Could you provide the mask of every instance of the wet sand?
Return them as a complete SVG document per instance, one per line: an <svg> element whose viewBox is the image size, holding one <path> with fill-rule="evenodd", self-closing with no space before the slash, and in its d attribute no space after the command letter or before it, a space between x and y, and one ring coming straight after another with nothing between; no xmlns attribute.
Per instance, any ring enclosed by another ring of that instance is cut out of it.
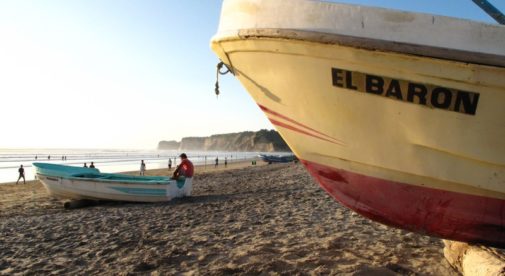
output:
<svg viewBox="0 0 505 276"><path fill-rule="evenodd" d="M80 209L67 210L62 207L62 201L49 198L41 184L35 180L25 185L0 185L0 274L41 274L170 275L174 274L215 275L231 274L302 275L457 275L444 258L442 240L395 229L370 221L339 205L319 187L300 164L280 164L251 166L246 162L217 170L210 166L197 168L193 184L193 196L165 203L146 204L130 203L108 203ZM147 175L168 175L168 170L150 170Z"/></svg>

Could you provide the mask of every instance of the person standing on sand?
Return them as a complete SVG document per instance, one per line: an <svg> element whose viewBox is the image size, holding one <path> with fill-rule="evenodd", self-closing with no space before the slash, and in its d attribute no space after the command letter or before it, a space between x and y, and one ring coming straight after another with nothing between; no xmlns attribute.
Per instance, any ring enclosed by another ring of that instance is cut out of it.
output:
<svg viewBox="0 0 505 276"><path fill-rule="evenodd" d="M19 181L22 177L23 179L23 184L25 184L25 175L23 166L22 164L18 170L19 174L19 175L18 179L16 183L17 185Z"/></svg>
<svg viewBox="0 0 505 276"><path fill-rule="evenodd" d="M217 167L219 162L218 157L216 157L215 162L215 169Z"/></svg>
<svg viewBox="0 0 505 276"><path fill-rule="evenodd" d="M144 176L145 175L146 167L146 163L145 165L144 160L141 160L140 173L140 175Z"/></svg>
<svg viewBox="0 0 505 276"><path fill-rule="evenodd" d="M184 195L186 196L190 196L192 191L192 178L194 174L194 167L192 162L188 159L186 154L182 153L180 156L182 162L178 165L173 174L173 179L179 179L180 175L185 177L184 188Z"/></svg>
<svg viewBox="0 0 505 276"><path fill-rule="evenodd" d="M224 160L225 169L227 166L227 162L228 164L227 159L227 157L225 157L225 162Z"/></svg>
<svg viewBox="0 0 505 276"><path fill-rule="evenodd" d="M168 166L169 170L171 170L172 165L172 161L169 157Z"/></svg>

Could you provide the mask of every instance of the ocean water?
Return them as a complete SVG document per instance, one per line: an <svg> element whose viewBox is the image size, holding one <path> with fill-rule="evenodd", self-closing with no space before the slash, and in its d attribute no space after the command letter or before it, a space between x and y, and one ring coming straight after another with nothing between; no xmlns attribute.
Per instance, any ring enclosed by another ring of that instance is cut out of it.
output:
<svg viewBox="0 0 505 276"><path fill-rule="evenodd" d="M35 179L35 173L32 162L41 162L74 166L82 166L86 163L94 162L96 168L103 172L114 173L114 172L137 171L140 169L140 163L143 159L148 169L168 168L168 160L172 158L172 170L180 161L179 155L182 151L164 150L127 150L105 149L0 149L0 184L3 183L15 182L18 177L18 169L22 164L25 169L25 176L27 181ZM217 156L220 165L224 165L225 158L227 158L229 163L234 162L257 159L260 152L225 152L185 151L191 161L196 165L203 165L214 166L215 159Z"/></svg>

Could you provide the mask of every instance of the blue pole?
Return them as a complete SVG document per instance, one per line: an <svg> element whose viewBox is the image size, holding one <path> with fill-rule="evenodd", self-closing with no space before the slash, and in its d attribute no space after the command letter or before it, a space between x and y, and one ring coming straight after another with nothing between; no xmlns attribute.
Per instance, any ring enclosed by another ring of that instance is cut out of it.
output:
<svg viewBox="0 0 505 276"><path fill-rule="evenodd" d="M499 10L486 0L471 0L476 4L490 16L496 20L499 24L504 25L505 25L505 15Z"/></svg>

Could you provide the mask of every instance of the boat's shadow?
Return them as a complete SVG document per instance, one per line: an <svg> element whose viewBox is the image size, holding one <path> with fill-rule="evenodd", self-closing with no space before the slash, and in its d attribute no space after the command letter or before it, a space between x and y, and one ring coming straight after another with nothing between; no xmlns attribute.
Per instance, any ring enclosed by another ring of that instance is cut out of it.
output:
<svg viewBox="0 0 505 276"><path fill-rule="evenodd" d="M203 203L209 203L222 201L226 201L233 197L233 195L202 195L198 196L191 196L173 199L169 201L163 202L156 202L152 203L146 202L138 202L118 201L96 200L73 200L65 202L63 206L66 209L79 209L83 208L100 206L103 207L113 207L136 206L155 206L178 205L184 204Z"/></svg>
<svg viewBox="0 0 505 276"><path fill-rule="evenodd" d="M270 188L254 191L246 191L238 193L228 194L204 195L194 195L180 198L176 198L169 201L163 202L148 203L142 202L111 201L99 200L101 201L91 200L75 200L64 202L64 209L77 209L96 206L111 207L138 206L157 206L180 205L186 204L205 203L226 202L232 200L239 200L256 196L261 196L261 194L284 193L294 192L302 189L298 188L290 189Z"/></svg>

